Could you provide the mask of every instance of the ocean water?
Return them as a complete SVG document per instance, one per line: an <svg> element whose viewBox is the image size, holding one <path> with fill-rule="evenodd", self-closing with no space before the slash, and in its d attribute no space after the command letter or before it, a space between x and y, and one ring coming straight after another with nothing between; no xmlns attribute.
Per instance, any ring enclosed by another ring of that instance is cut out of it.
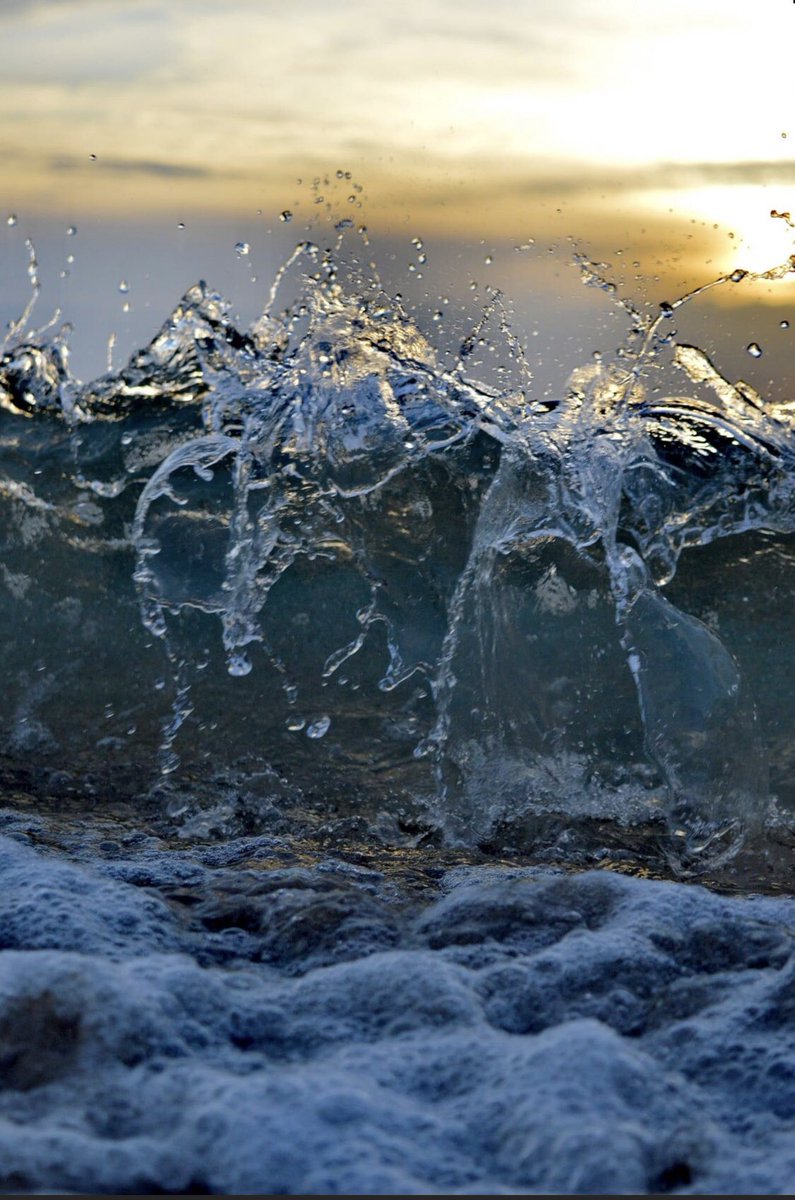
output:
<svg viewBox="0 0 795 1200"><path fill-rule="evenodd" d="M70 329L34 326L40 267L29 243L30 301L9 325L0 360L0 449L4 686L0 695L1 817L0 1173L6 1191L267 1193L787 1192L793 1179L794 1064L790 1047L795 805L793 666L795 410L778 384L762 394L679 331L683 317L719 291L788 278L791 260L752 277L740 269L663 305L635 304L583 255L575 267L613 321L614 344L543 385L503 294L485 286L466 328L382 282L366 232L346 220L294 245L250 324L204 281L189 287L147 346L85 383L70 369ZM752 366L764 351L750 338L742 351Z"/></svg>

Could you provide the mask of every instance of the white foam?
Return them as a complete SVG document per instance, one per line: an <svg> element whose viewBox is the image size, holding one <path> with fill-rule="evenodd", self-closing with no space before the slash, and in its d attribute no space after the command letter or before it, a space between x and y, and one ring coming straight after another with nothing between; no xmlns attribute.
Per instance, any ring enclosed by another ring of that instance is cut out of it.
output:
<svg viewBox="0 0 795 1200"><path fill-rule="evenodd" d="M595 872L569 876L532 869L461 868L447 874L441 894L421 903L396 894L394 885L330 860L314 870L245 869L213 864L213 854L132 849L85 865L8 838L0 839L0 1067L0 1161L6 1190L105 1192L209 1189L217 1193L692 1193L786 1193L795 1177L795 1058L790 1031L795 1020L795 901L775 898L728 899L691 885L654 882Z"/></svg>

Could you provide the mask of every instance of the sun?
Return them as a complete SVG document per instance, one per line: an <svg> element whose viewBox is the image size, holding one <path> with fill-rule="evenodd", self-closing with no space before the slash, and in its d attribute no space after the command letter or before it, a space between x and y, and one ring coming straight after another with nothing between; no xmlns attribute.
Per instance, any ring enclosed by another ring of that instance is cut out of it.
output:
<svg viewBox="0 0 795 1200"><path fill-rule="evenodd" d="M712 185L678 190L675 198L678 215L699 221L723 247L723 251L715 263L719 270L741 269L753 274L762 274L787 262L795 251L795 230L788 220L790 206L795 214L795 194L787 187L752 185ZM647 194L646 203L660 211L671 211L672 192Z"/></svg>

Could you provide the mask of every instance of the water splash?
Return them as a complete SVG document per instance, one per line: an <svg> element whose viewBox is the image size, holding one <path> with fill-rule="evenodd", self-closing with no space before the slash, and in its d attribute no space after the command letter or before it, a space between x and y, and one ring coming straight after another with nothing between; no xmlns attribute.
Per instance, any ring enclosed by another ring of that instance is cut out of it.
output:
<svg viewBox="0 0 795 1200"><path fill-rule="evenodd" d="M421 771L431 772L434 813L452 840L482 839L508 813L606 805L608 790L667 818L669 852L684 869L731 855L767 811L763 738L740 669L715 632L662 596L684 549L752 529L792 531L795 436L791 407L766 403L747 383L727 381L701 350L671 335L671 314L711 288L790 274L792 260L755 277L738 270L647 315L619 296L630 330L614 358L580 367L552 401L531 401L531 370L495 291L449 368L374 272L343 251L347 221L332 252L302 241L278 274L262 316L245 332L234 327L227 302L202 283L189 290L152 342L120 369L82 386L69 373L66 339L26 331L38 291L35 256L30 248L31 302L8 334L0 360L0 402L14 430L23 418L40 418L71 463L42 499L27 479L2 479L3 495L60 523L79 522L81 549L93 544L86 530L104 524L105 542L135 551L133 576L145 630L165 649L173 681L171 710L160 730L160 766L165 775L177 770L179 744L191 722L209 738L197 693L209 619L218 623L228 674L239 688L267 674L278 684L246 746L287 736L377 772L403 763L414 795L428 795ZM472 377L473 348L497 337L511 366L511 385L491 387ZM584 282L604 288L601 265L579 259Z"/></svg>

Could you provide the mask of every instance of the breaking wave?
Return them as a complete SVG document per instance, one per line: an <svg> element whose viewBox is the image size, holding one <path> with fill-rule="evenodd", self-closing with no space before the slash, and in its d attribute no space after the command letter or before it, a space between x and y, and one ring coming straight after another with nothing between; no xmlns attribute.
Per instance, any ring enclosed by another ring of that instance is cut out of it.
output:
<svg viewBox="0 0 795 1200"><path fill-rule="evenodd" d="M67 335L29 329L32 305L10 329L0 359L0 506L7 684L0 705L4 777L55 801L108 797L160 804L185 837L290 822L359 837L526 850L555 837L576 860L588 827L617 826L619 846L638 834L684 872L727 861L771 816L769 783L783 808L795 804L789 727L765 656L753 653L753 629L699 610L697 574L685 565L701 557L725 598L748 562L781 589L791 588L795 465L795 406L770 402L743 381L730 382L698 347L678 341L672 317L696 292L647 315L622 302L628 333L614 356L576 369L554 399L534 400L531 369L496 292L450 362L347 248L344 228L331 251L303 241L280 270L263 314L245 331L234 327L226 301L202 283L189 289L152 342L121 368L83 385L70 374ZM484 383L470 364L485 345L510 365L508 386ZM746 273L737 271L709 286L741 287ZM601 286L598 268L582 260L584 281ZM790 261L762 276L781 279L794 268Z"/></svg>

